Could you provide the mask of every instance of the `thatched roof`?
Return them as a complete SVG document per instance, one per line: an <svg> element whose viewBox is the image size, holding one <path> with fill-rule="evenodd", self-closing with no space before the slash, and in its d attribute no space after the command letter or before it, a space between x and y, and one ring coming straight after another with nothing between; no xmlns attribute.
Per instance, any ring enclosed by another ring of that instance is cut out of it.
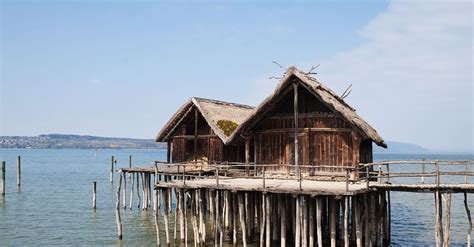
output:
<svg viewBox="0 0 474 247"><path fill-rule="evenodd" d="M253 111L254 107L246 105L226 102L215 100L193 97L183 105L179 109L166 124L158 134L155 140L157 142L166 142L174 130L189 113L196 107L209 125L220 139L225 143L227 143L229 138L235 129L235 125L238 127L248 116ZM230 124L230 131L228 125Z"/></svg>
<svg viewBox="0 0 474 247"><path fill-rule="evenodd" d="M386 148L387 146L382 138L373 127L372 127L359 116L355 111L355 109L350 106L340 97L330 89L312 77L294 67L290 67L285 74L273 93L262 102L248 117L245 122L239 125L237 129L228 140L226 144L240 139L242 134L254 127L262 118L274 108L279 97L293 81L297 80L310 92L317 97L320 101L340 115L357 129L366 138L373 140L378 145Z"/></svg>

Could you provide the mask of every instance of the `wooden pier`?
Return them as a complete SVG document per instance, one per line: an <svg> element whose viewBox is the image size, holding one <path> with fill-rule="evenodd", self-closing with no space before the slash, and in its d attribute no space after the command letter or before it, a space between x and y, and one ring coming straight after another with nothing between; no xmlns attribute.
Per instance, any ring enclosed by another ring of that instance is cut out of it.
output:
<svg viewBox="0 0 474 247"><path fill-rule="evenodd" d="M144 198L136 203L145 211L152 204L156 214L157 245L193 241L195 246L212 243L221 246L224 242L244 246L251 243L266 246L384 246L390 245L391 227L390 191L400 191L434 193L436 201L435 206L436 231L435 235L437 246L449 246L449 238L451 193L463 193L470 227L466 231L467 243L470 243L472 225L466 194L474 192L474 184L468 181L474 174L473 169L474 161L391 161L359 165L359 169L347 168L347 174L357 172L361 176L355 181L348 176L337 181L323 181L315 179L310 173L303 173L298 177L296 168L289 175L277 173L265 173L266 168L271 170L271 165L239 164L218 164L208 165L204 168L192 163L181 163L171 164L156 162L155 166L143 167L121 168L118 181L127 179L126 173L132 174L130 183L142 184L141 191ZM117 226L121 232L120 206L117 206L118 214ZM175 215L175 228L170 230L171 215ZM117 190L117 205L121 202L120 183ZM164 231L166 238L160 240L159 234ZM406 181L400 178L409 178L411 183L397 183ZM172 207L172 197L176 198L176 206ZM130 210L132 207L133 187L130 200ZM410 167L410 172L403 172L404 167ZM414 172L414 167L419 167L420 172ZM154 194L151 186L154 182ZM445 209L443 216L443 200ZM163 220L157 220L161 216Z"/></svg>

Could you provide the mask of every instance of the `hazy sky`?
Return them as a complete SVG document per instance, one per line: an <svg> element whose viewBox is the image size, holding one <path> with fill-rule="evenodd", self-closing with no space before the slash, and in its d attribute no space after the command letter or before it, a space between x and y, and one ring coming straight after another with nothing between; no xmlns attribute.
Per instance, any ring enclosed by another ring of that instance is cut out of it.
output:
<svg viewBox="0 0 474 247"><path fill-rule="evenodd" d="M285 66L296 65L305 70L319 63L317 78L340 94L351 83L354 89L347 100L387 140L412 142L436 151L473 151L473 26L471 1L329 1L223 1L166 2L120 1L35 1L29 2L1 1L1 135L35 135L47 133L63 133L144 138L153 138L170 116L190 97L197 96L258 105L273 89L278 81L267 79L285 72L272 64L273 59Z"/></svg>

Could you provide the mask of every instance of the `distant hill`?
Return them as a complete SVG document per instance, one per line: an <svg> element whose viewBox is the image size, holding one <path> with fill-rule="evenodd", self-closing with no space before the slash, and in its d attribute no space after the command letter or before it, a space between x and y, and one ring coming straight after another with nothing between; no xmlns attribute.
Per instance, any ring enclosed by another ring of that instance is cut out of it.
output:
<svg viewBox="0 0 474 247"><path fill-rule="evenodd" d="M64 149L68 148L87 149L155 149L166 148L166 144L162 143L156 143L151 139L114 138L112 137L102 137L83 135L53 134L45 134L47 135L31 136L33 137L23 136L0 136L0 148L33 148L37 149L41 148L48 149Z"/></svg>
<svg viewBox="0 0 474 247"><path fill-rule="evenodd" d="M387 142L388 148L386 149L382 148L374 144L374 148L373 152L376 153L383 153L402 154L423 154L428 153L431 151L429 150L416 144L400 142L389 141Z"/></svg>

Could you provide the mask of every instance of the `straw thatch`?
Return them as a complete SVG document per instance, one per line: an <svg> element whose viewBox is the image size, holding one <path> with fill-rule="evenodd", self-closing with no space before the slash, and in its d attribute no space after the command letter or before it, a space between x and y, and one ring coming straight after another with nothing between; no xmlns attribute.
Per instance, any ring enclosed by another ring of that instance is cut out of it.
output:
<svg viewBox="0 0 474 247"><path fill-rule="evenodd" d="M293 82L297 81L310 92L314 95L323 103L350 123L366 138L373 140L378 145L386 148L387 146L381 136L379 136L377 132L355 112L355 109L348 105L344 100L331 90L314 78L301 71L294 67L290 67L273 93L262 102L248 117L245 122L239 125L237 129L228 140L225 144L238 141L242 135L244 135L270 112L274 109L278 101L282 96L285 91Z"/></svg>
<svg viewBox="0 0 474 247"><path fill-rule="evenodd" d="M158 134L155 140L158 142L162 142L167 141L175 129L181 122L193 109L197 108L217 136L225 143L227 142L232 133L235 128L231 128L231 133L227 126L222 126L222 123L231 123L230 126L240 125L254 109L254 107L245 105L214 100L194 97L183 105L179 109L166 124Z"/></svg>

